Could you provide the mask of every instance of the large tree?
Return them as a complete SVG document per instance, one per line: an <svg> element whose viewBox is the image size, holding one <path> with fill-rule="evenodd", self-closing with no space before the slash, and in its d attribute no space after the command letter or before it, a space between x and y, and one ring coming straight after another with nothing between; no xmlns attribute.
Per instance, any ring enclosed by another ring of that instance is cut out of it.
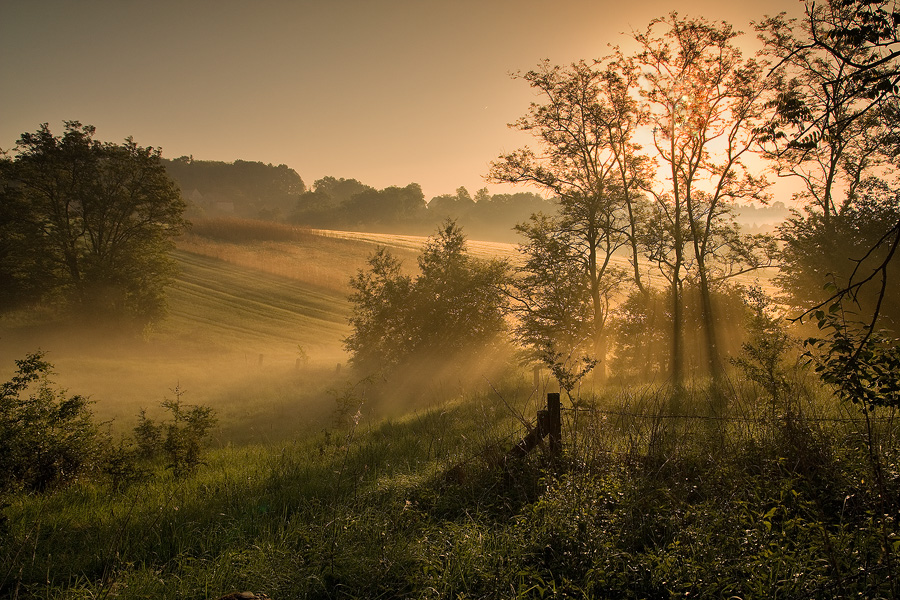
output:
<svg viewBox="0 0 900 600"><path fill-rule="evenodd" d="M571 347L571 334L555 340L549 336L571 328L571 315L555 313L556 325L547 327L550 316L531 287L539 281L541 290L560 289L584 285L585 294L572 295L588 304L573 310L591 313L582 336L592 341L588 361L596 363L598 378L605 375L609 294L622 274L613 266L612 257L620 248L636 247L634 234L640 183L644 165L635 155L637 147L632 138L638 115L633 99L628 94L629 83L634 82L610 65L580 61L564 68L546 63L522 76L538 93L542 101L533 103L528 113L512 126L534 135L540 145L540 152L525 148L503 156L491 165L490 178L497 182L533 184L557 199L557 215L550 219L535 219L518 227L529 241L521 247L527 256L521 280L520 309L524 312L522 336L553 369L559 366L550 357L572 355L574 348L546 350L562 343ZM561 253L572 263L570 269L556 269L549 257ZM641 285L635 250L633 255L635 281Z"/></svg>
<svg viewBox="0 0 900 600"><path fill-rule="evenodd" d="M900 191L891 188L881 180L870 178L858 186L852 202L842 202L840 210L832 214L828 227L824 223L824 215L816 210L793 214L780 228L783 244L781 255L781 270L776 280L784 293L787 304L801 312L826 299L839 289L845 289L853 279L859 280L861 274L870 274L883 265L886 277L895 282L900 271L900 265L897 261L885 262L891 246L877 242L900 221ZM848 303L848 309L857 313L856 320L868 319L880 302L881 325L900 332L900 286L887 286L882 294L879 285L868 285L855 290L853 303Z"/></svg>
<svg viewBox="0 0 900 600"><path fill-rule="evenodd" d="M712 300L716 285L742 271L766 264L766 250L772 246L764 239L741 236L731 217L731 205L737 200L762 199L766 182L752 175L744 163L756 142L767 88L762 65L752 59L745 60L734 39L740 34L726 23L712 23L702 18L688 19L674 13L651 22L645 31L634 34L640 50L630 61L641 74L641 93L647 104L647 118L652 129L654 157L659 168L657 176L649 180L646 190L653 198L655 230L660 234L646 246L669 283L673 322L671 358L674 384L679 387L683 378L683 289L685 282L698 286L708 367L714 378L721 373L718 325Z"/></svg>
<svg viewBox="0 0 900 600"><path fill-rule="evenodd" d="M835 386L845 399L869 409L883 405L898 406L900 372L897 315L897 251L900 244L900 206L895 168L900 150L900 93L900 10L892 0L828 0L807 3L806 13L799 26L781 16L769 19L759 26L769 49L779 60L774 74L784 82L775 106L778 112L766 131L773 151L806 184L804 209L782 228L785 245L782 284L801 309L801 316L813 316L824 336L807 340L823 380ZM882 490L885 482L875 430L869 429L868 441L876 483Z"/></svg>
<svg viewBox="0 0 900 600"><path fill-rule="evenodd" d="M16 247L3 250L21 263L18 269L4 274L8 279L39 281L41 291L63 299L68 306L90 313L117 314L146 324L164 314L164 289L174 274L174 261L169 255L173 237L186 225L182 215L186 204L160 161L160 149L138 146L130 137L121 145L94 140L95 128L68 120L63 136L55 136L45 123L34 133L23 133L16 148L16 155L3 165L2 199L5 211L15 221L3 223L3 228L17 230L19 238Z"/></svg>
<svg viewBox="0 0 900 600"><path fill-rule="evenodd" d="M896 181L887 167L895 165L900 143L897 133L900 122L897 87L900 82L900 14L894 2L865 0L830 0L807 4L806 15L798 22L779 16L768 18L758 26L761 38L778 61L772 77L780 84L775 116L766 129L767 150L775 157L782 172L798 178L804 185L798 197L805 207L781 229L785 244L782 281L796 306L814 309L844 298L863 308L866 314L856 316L870 333L874 330L884 307L891 305L891 274L897 270L891 266L900 240L900 221L896 217ZM822 293L826 277L837 286L832 292Z"/></svg>

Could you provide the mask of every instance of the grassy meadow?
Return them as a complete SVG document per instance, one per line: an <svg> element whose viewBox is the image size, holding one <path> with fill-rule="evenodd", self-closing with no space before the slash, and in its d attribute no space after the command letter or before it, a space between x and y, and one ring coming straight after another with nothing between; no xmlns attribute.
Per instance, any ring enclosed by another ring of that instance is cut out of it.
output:
<svg viewBox="0 0 900 600"><path fill-rule="evenodd" d="M141 407L159 416L159 402L178 386L186 403L212 406L219 417L211 447L194 473L179 478L160 460L145 460L127 477L100 469L53 493L16 494L0 499L0 597L15 599L206 599L245 589L265 593L273 600L308 598L897 598L900 530L895 513L900 481L897 422L886 408L867 415L838 402L807 368L789 365L774 396L734 370L713 410L707 384L699 380L677 399L665 385L621 384L579 394L577 406L565 401L562 455L551 455L545 445L521 459L507 454L529 427L548 389L513 369L468 390L448 383L408 388L389 411L383 386L349 379L340 340L347 334L347 280L385 237L308 231L252 223L210 222L181 239L175 255L182 271L170 293L170 317L138 340L99 329L44 327L8 321L2 325L2 381L20 353L42 347L69 392L91 395L98 418L111 421L114 437L130 430ZM397 237L392 246L411 269L422 239Z"/></svg>
<svg viewBox="0 0 900 600"><path fill-rule="evenodd" d="M666 419L668 398L662 389L632 388L604 397L591 397L579 413L565 412L563 456L553 458L542 448L521 459L504 455L523 431L516 416L530 414L526 399L535 396L528 386L510 379L486 394L472 394L405 417L372 421L337 411L329 430L277 442L240 444L211 450L195 474L178 479L158 464L146 479L118 489L102 479L80 481L54 494L13 497L5 511L4 544L0 552L0 587L9 598L214 598L238 590L262 591L272 598L769 598L894 597L892 552L900 539L871 475L861 434L866 425L808 387L793 399L793 417L775 411L753 386L736 384L729 391L730 408L724 419L704 419L705 390L695 389L680 419ZM890 494L897 494L897 453L886 454ZM896 431L884 421L878 431L884 441L895 440ZM351 411L366 398L350 394Z"/></svg>

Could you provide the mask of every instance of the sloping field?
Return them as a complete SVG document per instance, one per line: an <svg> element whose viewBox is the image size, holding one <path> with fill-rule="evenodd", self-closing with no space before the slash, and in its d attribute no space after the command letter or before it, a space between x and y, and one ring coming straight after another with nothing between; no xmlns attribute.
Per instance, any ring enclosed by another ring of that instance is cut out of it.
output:
<svg viewBox="0 0 900 600"><path fill-rule="evenodd" d="M12 374L15 359L41 348L55 368L54 381L71 392L89 396L95 401L94 412L102 419L115 419L120 427L132 427L140 408L148 408L151 415L160 413L159 404L165 397L172 398L176 387L186 392L182 399L189 404L212 404L226 423L244 419L261 409L307 401L304 397L319 387L304 382L316 368L334 371L336 363L346 361L341 342L348 333L347 317L350 310L345 294L261 270L179 250L175 253L181 272L168 294L170 316L142 338L103 328L66 324L18 326L7 323L0 328L0 380L5 381Z"/></svg>
<svg viewBox="0 0 900 600"><path fill-rule="evenodd" d="M424 246L428 238L424 236L404 235L376 233L329 230L314 230L310 232L325 238L347 240L353 240L369 244L374 247L381 246L387 247L393 251L407 251L418 254ZM514 260L519 260L520 256L516 249L516 244L468 240L469 253L473 256L480 258L497 258Z"/></svg>
<svg viewBox="0 0 900 600"><path fill-rule="evenodd" d="M349 332L347 321L349 306L344 296L326 288L319 288L294 279L200 255L180 251L176 253L182 273L169 292L170 316L153 335L165 340L179 341L200 351L205 344L211 352L237 352L255 356L259 354L291 360L298 356L298 344L314 360L321 357L330 361L339 357L341 341Z"/></svg>
<svg viewBox="0 0 900 600"><path fill-rule="evenodd" d="M178 247L183 251L218 259L233 264L299 281L317 288L330 290L345 298L350 293L349 280L360 270L366 267L368 257L380 246L387 246L403 263L406 270L412 273L416 268L416 258L426 238L422 237L413 242L408 240L409 236L395 236L387 235L370 239L337 235L343 232L333 232L295 228L291 240L251 240L239 242L212 239L195 235L185 235L178 241Z"/></svg>
<svg viewBox="0 0 900 600"><path fill-rule="evenodd" d="M330 230L311 230L312 233L328 238L361 241L377 246L385 246L394 251L404 251L418 253L423 247L428 237L418 236ZM516 244L473 240L468 240L469 252L472 256L484 259L495 258L507 259L514 265L521 263L522 259ZM772 267L736 276L733 281L743 285L751 285L758 281L770 294L775 291L770 282L776 271ZM611 261L614 266L630 272L632 267L627 252L623 251L614 255ZM656 270L645 264L641 268L647 281L652 281L654 285L661 286L666 285Z"/></svg>

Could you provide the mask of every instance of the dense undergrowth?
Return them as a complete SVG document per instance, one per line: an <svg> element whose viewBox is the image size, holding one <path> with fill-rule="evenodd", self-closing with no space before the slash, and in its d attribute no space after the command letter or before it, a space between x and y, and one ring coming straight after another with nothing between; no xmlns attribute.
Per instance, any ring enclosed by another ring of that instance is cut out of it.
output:
<svg viewBox="0 0 900 600"><path fill-rule="evenodd" d="M540 449L522 459L504 458L523 427L514 414L532 390L513 384L404 418L371 423L343 405L339 426L286 444L218 448L207 455L204 464L187 477L177 478L160 462L151 477L118 490L101 477L85 477L53 493L18 494L6 500L0 548L0 596L14 598L213 598L228 591L248 589L265 592L272 598L502 598L521 597L658 598L681 597L736 598L896 597L900 532L896 520L900 475L893 413L862 414L845 410L817 384L798 379L789 398L776 405L747 382L726 387L727 407L711 414L702 387L675 398L664 388L616 388L564 411L564 453L554 458Z"/></svg>

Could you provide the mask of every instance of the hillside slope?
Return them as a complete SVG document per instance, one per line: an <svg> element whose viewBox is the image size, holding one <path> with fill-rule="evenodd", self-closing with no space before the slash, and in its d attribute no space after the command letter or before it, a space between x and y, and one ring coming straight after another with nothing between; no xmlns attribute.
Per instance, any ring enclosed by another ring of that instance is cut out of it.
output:
<svg viewBox="0 0 900 600"><path fill-rule="evenodd" d="M347 321L349 305L344 295L326 288L319 288L294 279L269 273L262 270L183 251L175 252L182 273L169 291L170 315L152 336L163 341L182 343L201 351L205 345L209 351L262 354L293 362L299 344L312 359L335 360L341 358L341 341L349 332Z"/></svg>
<svg viewBox="0 0 900 600"><path fill-rule="evenodd" d="M54 382L74 393L90 396L95 414L102 420L114 419L114 428L131 427L142 407L152 415L160 413L159 403L179 388L186 403L209 404L219 411L224 426L235 420L246 421L252 413L276 404L306 402L302 398L319 388L299 381L312 369L326 368L333 372L336 364L345 360L341 342L348 332L349 305L344 293L251 267L179 250L174 253L181 272L168 292L169 316L141 338L102 326L65 323L30 324L0 323L0 380L5 380L14 372L14 360L41 348L55 368Z"/></svg>

